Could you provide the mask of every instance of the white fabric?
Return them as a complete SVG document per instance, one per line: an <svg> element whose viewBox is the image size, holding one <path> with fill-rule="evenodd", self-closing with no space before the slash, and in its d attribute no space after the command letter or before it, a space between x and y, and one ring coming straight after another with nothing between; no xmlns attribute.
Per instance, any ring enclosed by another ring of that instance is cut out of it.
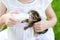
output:
<svg viewBox="0 0 60 40"><path fill-rule="evenodd" d="M4 30L1 32L0 33L0 40L7 40L8 36L7 34L7 30L8 29Z"/></svg>
<svg viewBox="0 0 60 40"><path fill-rule="evenodd" d="M39 16L40 15L42 19L46 19L45 11L48 6L52 1L53 0L35 0L35 1L31 3L25 4L22 3L17 0L1 0L2 2L6 7L8 11L8 12L13 10L17 10L19 14L20 12L24 13L27 13L31 10L35 10L39 12ZM25 23L18 23L12 27L8 27L8 32L7 30L8 34L8 39L6 40L34 40L35 37L33 37L33 30L31 29L26 30L26 31L23 30L24 26L28 25ZM49 28L49 31L47 33L39 35L38 38L39 36L39 40L54 40L54 34L52 28ZM5 40L4 37L3 39ZM2 40L1 38L0 40Z"/></svg>
<svg viewBox="0 0 60 40"><path fill-rule="evenodd" d="M13 15L13 19L14 18L20 21L20 22L25 20L28 19L29 19L29 14L21 13L19 14L11 14Z"/></svg>
<svg viewBox="0 0 60 40"><path fill-rule="evenodd" d="M44 33L46 34L41 34L36 37L34 37L34 33L33 28L30 28L26 30L24 37L25 40L37 40L35 39L42 40L54 40L54 34L52 30L52 28L49 28L48 32Z"/></svg>

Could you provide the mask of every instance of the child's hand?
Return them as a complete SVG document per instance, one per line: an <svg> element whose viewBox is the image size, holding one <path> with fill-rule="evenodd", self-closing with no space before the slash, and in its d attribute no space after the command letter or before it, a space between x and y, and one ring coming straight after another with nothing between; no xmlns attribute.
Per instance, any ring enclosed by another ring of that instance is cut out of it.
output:
<svg viewBox="0 0 60 40"><path fill-rule="evenodd" d="M35 32L42 32L47 29L48 29L49 25L50 27L49 21L44 20L40 20L42 21L35 23L33 27L34 27Z"/></svg>
<svg viewBox="0 0 60 40"><path fill-rule="evenodd" d="M3 15L2 17L4 22L7 26L11 26L15 25L18 21L19 20L14 19L12 15L12 14L16 14L18 12L14 10L15 11L12 11Z"/></svg>

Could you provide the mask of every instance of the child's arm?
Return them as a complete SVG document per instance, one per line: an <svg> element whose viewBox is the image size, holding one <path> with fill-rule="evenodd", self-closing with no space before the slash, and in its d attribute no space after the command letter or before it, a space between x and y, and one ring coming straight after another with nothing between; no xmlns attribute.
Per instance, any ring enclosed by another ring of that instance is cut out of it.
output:
<svg viewBox="0 0 60 40"><path fill-rule="evenodd" d="M57 20L57 18L51 6L52 5L49 5L46 10L46 15L47 15L50 26L52 27L56 24Z"/></svg>
<svg viewBox="0 0 60 40"><path fill-rule="evenodd" d="M49 5L46 10L46 14L48 18L47 22L46 20L42 20L39 22L34 24L35 33L36 32L41 32L49 28L54 26L56 24L57 20L56 16L51 6L52 5Z"/></svg>
<svg viewBox="0 0 60 40"><path fill-rule="evenodd" d="M0 0L0 30L2 28L3 24L3 20L1 18L2 15L6 13L7 9Z"/></svg>
<svg viewBox="0 0 60 40"><path fill-rule="evenodd" d="M16 14L18 12L16 10L12 10L11 12L6 13L7 9L3 3L1 1L0 4L0 31L5 23L7 26L11 26L16 24L18 20L14 19L12 15L12 14Z"/></svg>

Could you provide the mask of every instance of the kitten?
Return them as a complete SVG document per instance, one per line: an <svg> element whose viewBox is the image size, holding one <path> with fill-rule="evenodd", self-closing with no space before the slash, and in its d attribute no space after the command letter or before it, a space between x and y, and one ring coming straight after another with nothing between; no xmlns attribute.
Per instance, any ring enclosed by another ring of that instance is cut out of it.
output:
<svg viewBox="0 0 60 40"><path fill-rule="evenodd" d="M35 23L41 21L41 17L40 17L38 12L34 10L31 10L29 13L29 19L24 20L28 23L28 27L27 25L24 29L25 30L33 26L34 24ZM42 32L37 32L37 34L43 34L47 32L49 30L47 29Z"/></svg>

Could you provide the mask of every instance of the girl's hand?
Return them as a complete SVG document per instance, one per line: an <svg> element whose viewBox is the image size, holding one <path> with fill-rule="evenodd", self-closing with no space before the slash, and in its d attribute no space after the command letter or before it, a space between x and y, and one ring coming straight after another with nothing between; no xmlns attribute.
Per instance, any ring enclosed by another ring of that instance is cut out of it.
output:
<svg viewBox="0 0 60 40"><path fill-rule="evenodd" d="M18 12L14 10L15 11L12 11L3 15L2 17L4 22L7 26L11 26L15 25L18 21L19 20L14 19L12 15L12 14L16 14Z"/></svg>
<svg viewBox="0 0 60 40"><path fill-rule="evenodd" d="M50 27L49 21L44 20L40 20L42 21L35 23L33 27L34 27L35 32L42 32L47 29L49 28L47 27Z"/></svg>

